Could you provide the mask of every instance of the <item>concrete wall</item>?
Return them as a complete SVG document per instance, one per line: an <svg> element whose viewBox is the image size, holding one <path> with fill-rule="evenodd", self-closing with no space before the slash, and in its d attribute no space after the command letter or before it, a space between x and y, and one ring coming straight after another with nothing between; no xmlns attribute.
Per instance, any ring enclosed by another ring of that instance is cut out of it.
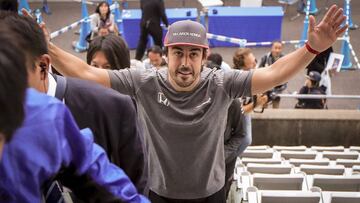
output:
<svg viewBox="0 0 360 203"><path fill-rule="evenodd" d="M252 145L307 145L305 146L319 145L328 146L343 145L347 147L356 145L360 146L360 111L356 110L304 110L282 109L277 110L267 109L263 114L253 113L252 116L253 140Z"/></svg>

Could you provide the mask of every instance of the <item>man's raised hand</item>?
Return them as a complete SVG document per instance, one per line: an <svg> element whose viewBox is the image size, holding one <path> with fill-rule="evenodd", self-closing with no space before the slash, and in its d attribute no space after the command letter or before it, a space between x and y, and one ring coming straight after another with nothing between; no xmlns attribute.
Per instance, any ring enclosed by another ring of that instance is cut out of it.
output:
<svg viewBox="0 0 360 203"><path fill-rule="evenodd" d="M346 16L343 15L343 9L335 5L332 5L320 23L317 26L316 24L314 16L309 16L308 42L311 48L319 52L323 51L330 47L337 39L340 36L344 33L348 26L346 25L341 27L342 23L346 20Z"/></svg>

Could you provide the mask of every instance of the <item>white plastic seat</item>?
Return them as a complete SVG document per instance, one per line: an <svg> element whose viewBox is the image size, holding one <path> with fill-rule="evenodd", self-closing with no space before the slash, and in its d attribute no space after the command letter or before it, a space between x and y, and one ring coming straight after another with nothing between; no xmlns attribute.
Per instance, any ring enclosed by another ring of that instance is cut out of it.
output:
<svg viewBox="0 0 360 203"><path fill-rule="evenodd" d="M323 153L323 157L325 158L329 158L330 160L343 159L354 159L354 160L358 159L359 155L359 153L354 151L346 152L336 152L328 151L324 151Z"/></svg>
<svg viewBox="0 0 360 203"><path fill-rule="evenodd" d="M349 176L342 176L322 175L313 175L313 186L315 186L319 187L324 191L349 191L356 192L360 191L360 176L353 175Z"/></svg>
<svg viewBox="0 0 360 203"><path fill-rule="evenodd" d="M352 166L353 175L354 174L360 174L360 165L356 165Z"/></svg>
<svg viewBox="0 0 360 203"><path fill-rule="evenodd" d="M317 152L313 151L285 151L281 151L281 157L287 160L292 158L299 159L315 159L317 155Z"/></svg>
<svg viewBox="0 0 360 203"><path fill-rule="evenodd" d="M250 187L252 188L248 188L248 203L280 203L284 202L288 203L319 203L320 201L320 193L318 192L304 191L258 191L256 187Z"/></svg>
<svg viewBox="0 0 360 203"><path fill-rule="evenodd" d="M328 203L359 203L360 201L360 193L356 192L332 192L330 196L330 202Z"/></svg>
<svg viewBox="0 0 360 203"><path fill-rule="evenodd" d="M241 157L254 158L272 158L274 153L275 152L271 149L263 150L251 150L247 149L242 153Z"/></svg>
<svg viewBox="0 0 360 203"><path fill-rule="evenodd" d="M289 151L304 151L308 148L307 147L303 145L301 146L273 146L273 149L279 151L284 151L282 150Z"/></svg>
<svg viewBox="0 0 360 203"><path fill-rule="evenodd" d="M325 166L330 164L330 163L329 159L320 159L316 160L310 159L289 159L289 163L292 164L297 167L301 165L301 164L312 165L321 165Z"/></svg>
<svg viewBox="0 0 360 203"><path fill-rule="evenodd" d="M302 190L305 177L301 174L293 174L289 175L277 174L276 175L270 174L272 175L266 174L256 174L252 175L252 186L256 187L260 190Z"/></svg>
<svg viewBox="0 0 360 203"><path fill-rule="evenodd" d="M355 151L360 152L360 146L350 146L349 149L349 151Z"/></svg>
<svg viewBox="0 0 360 203"><path fill-rule="evenodd" d="M301 191L295 191L291 192L287 191L275 192L271 192L263 191L265 192L261 192L261 203L278 203L282 202L295 203L319 203L320 201L320 194L318 193L309 192Z"/></svg>
<svg viewBox="0 0 360 203"><path fill-rule="evenodd" d="M345 168L343 165L329 166L325 166L307 165L300 165L300 171L304 172L308 175L319 174L336 175L343 175L345 172Z"/></svg>
<svg viewBox="0 0 360 203"><path fill-rule="evenodd" d="M256 145L254 146L249 146L245 149L250 150L266 150L271 148L267 145Z"/></svg>
<svg viewBox="0 0 360 203"><path fill-rule="evenodd" d="M355 165L360 165L360 160L343 159L342 159L336 159L336 164L339 165L343 165L348 168L350 168L354 166Z"/></svg>
<svg viewBox="0 0 360 203"><path fill-rule="evenodd" d="M249 163L246 168L248 172L252 173L252 174L256 173L275 174L290 174L293 168L293 165L286 164L263 164Z"/></svg>
<svg viewBox="0 0 360 203"><path fill-rule="evenodd" d="M281 164L282 160L281 159L265 158L242 158L241 161L244 165L246 165L250 163L269 164Z"/></svg>
<svg viewBox="0 0 360 203"><path fill-rule="evenodd" d="M311 149L314 150L321 152L326 151L334 151L343 152L345 150L344 146L312 146Z"/></svg>

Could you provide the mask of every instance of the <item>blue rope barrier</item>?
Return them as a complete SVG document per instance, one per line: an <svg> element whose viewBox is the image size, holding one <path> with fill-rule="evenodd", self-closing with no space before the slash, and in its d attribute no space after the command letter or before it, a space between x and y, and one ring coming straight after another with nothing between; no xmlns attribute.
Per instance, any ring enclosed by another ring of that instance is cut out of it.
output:
<svg viewBox="0 0 360 203"><path fill-rule="evenodd" d="M228 37L221 35L217 35L209 33L207 35L208 40L209 39L216 40L226 42L237 44L241 47L258 46L268 46L272 44L272 42L247 42L247 40L245 39L234 38ZM281 41L282 44L299 44L300 42L304 43L308 40L289 40L287 41ZM336 40L345 40L345 38L339 38Z"/></svg>
<svg viewBox="0 0 360 203"><path fill-rule="evenodd" d="M56 31L51 33L50 36L51 40L52 39L75 28L85 21L88 18L84 18L82 19L81 19L75 22L68 26L62 28ZM114 4L110 6L110 10L116 9L115 8L115 4ZM93 14L88 17L90 19L96 14Z"/></svg>

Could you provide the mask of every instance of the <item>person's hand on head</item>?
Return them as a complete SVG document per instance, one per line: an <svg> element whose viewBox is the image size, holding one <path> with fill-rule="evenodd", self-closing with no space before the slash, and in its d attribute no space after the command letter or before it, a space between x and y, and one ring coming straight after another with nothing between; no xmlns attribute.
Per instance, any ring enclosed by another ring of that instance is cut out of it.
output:
<svg viewBox="0 0 360 203"><path fill-rule="evenodd" d="M310 47L319 52L323 52L333 44L337 39L340 36L344 33L348 26L348 25L341 27L342 23L344 22L346 18L343 14L343 9L335 5L332 5L321 21L317 26L316 24L314 16L310 15L309 18L308 39L308 43Z"/></svg>
<svg viewBox="0 0 360 203"><path fill-rule="evenodd" d="M31 15L31 13L27 10L24 8L22 8L21 11L23 15L24 16L29 17L34 19L35 17Z"/></svg>
<svg viewBox="0 0 360 203"><path fill-rule="evenodd" d="M48 43L51 39L50 32L48 30L45 23L43 22L39 24L39 25L43 32L45 36L45 38L47 41ZM24 16L29 17L35 19L35 17L31 15L32 14L25 9L23 8L22 7L21 11Z"/></svg>

